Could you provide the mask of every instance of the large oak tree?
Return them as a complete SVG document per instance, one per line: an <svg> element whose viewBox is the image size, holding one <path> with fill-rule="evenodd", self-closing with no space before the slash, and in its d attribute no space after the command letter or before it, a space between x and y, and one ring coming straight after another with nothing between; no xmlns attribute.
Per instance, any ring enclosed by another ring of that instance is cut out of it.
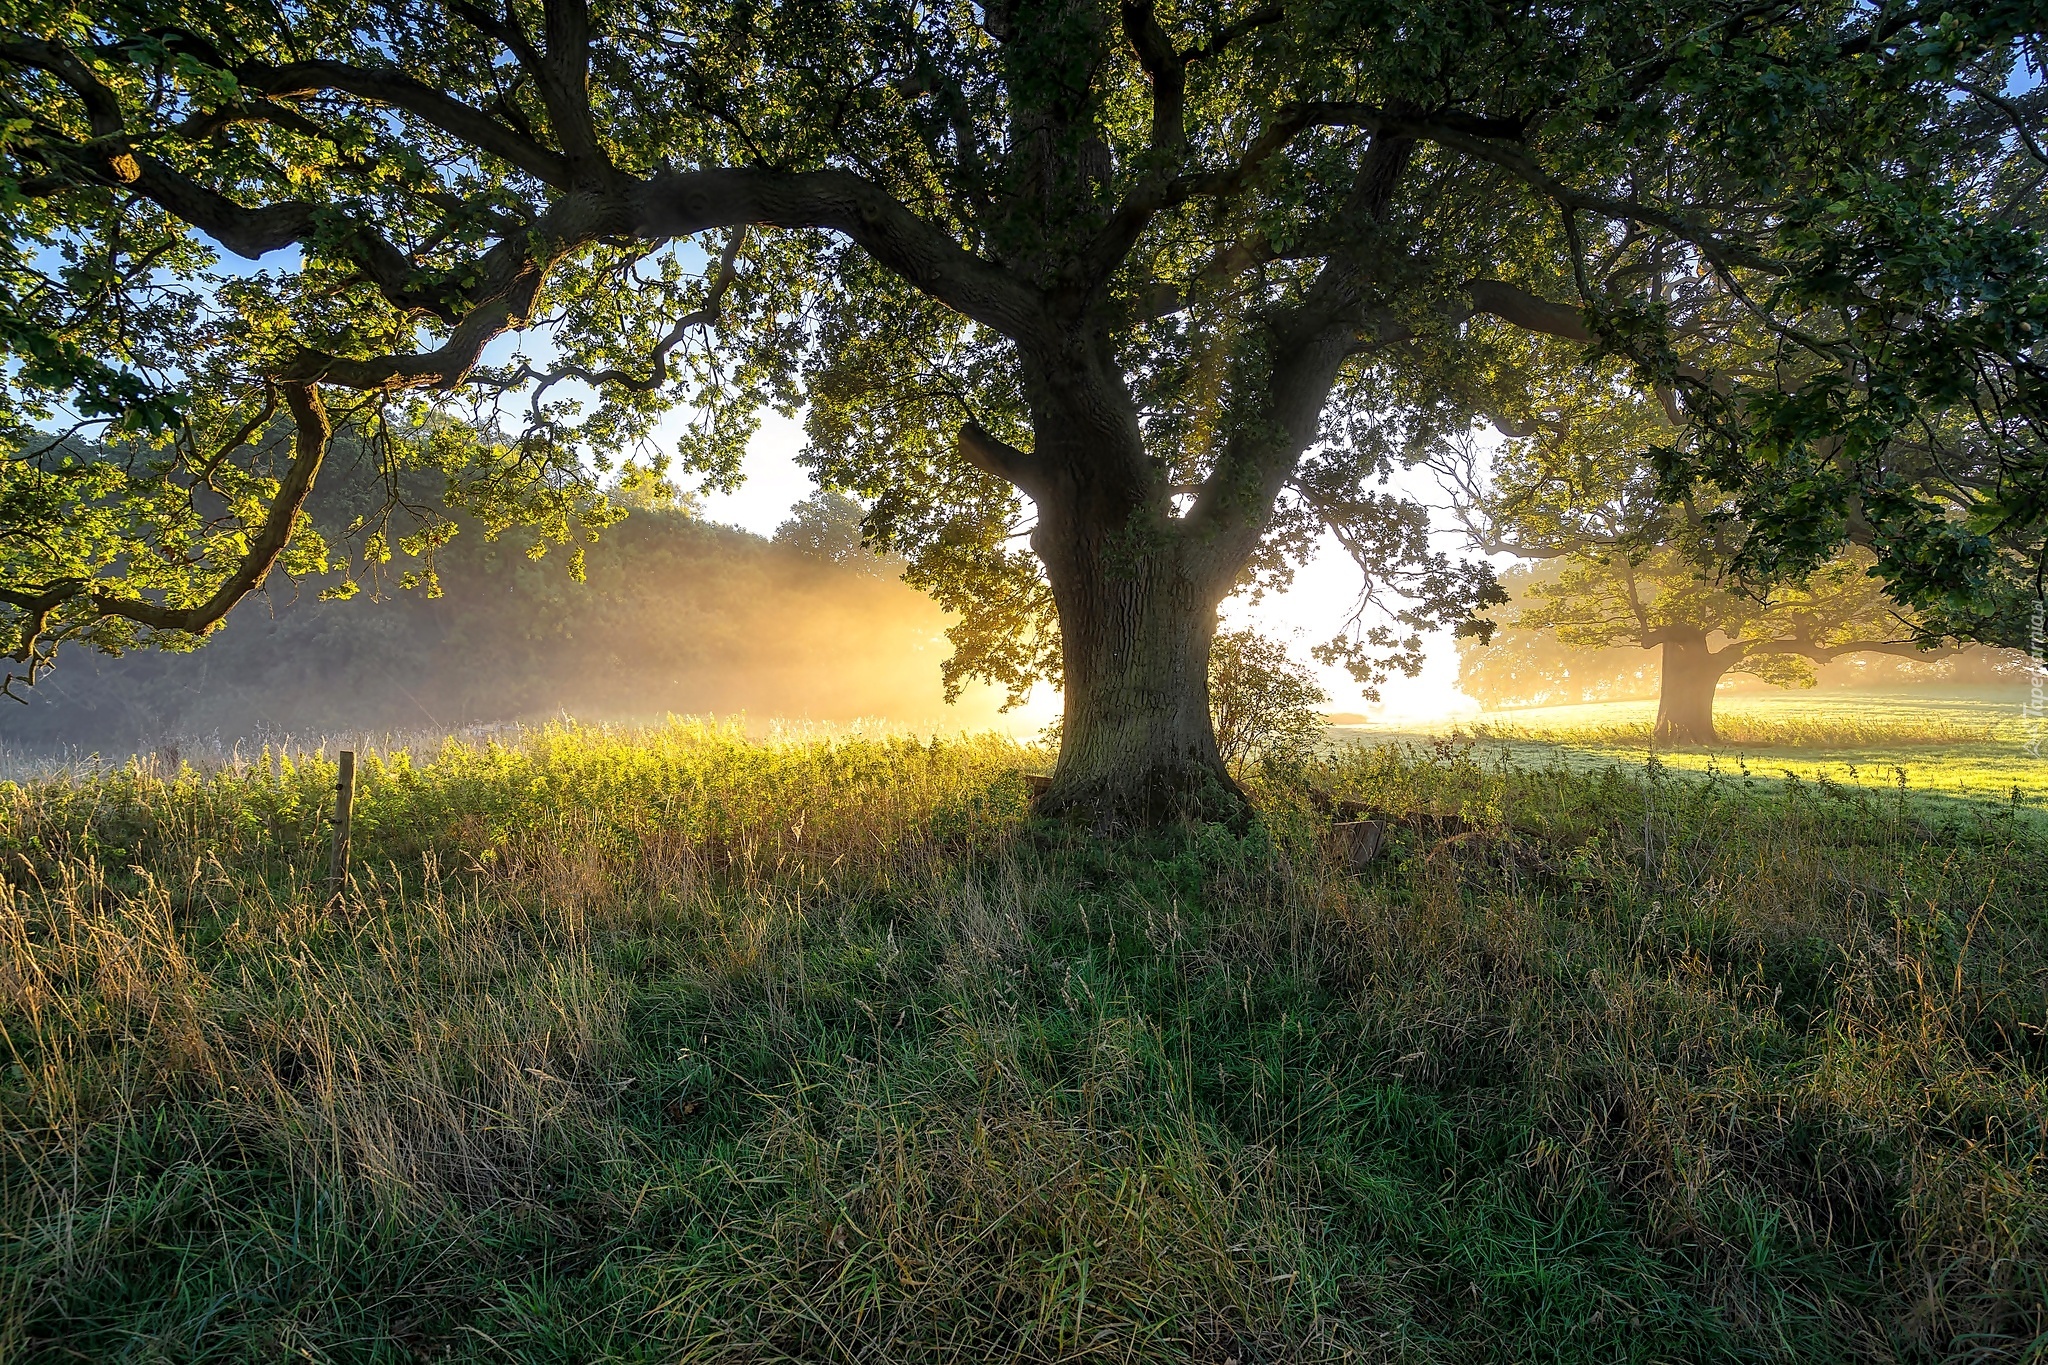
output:
<svg viewBox="0 0 2048 1365"><path fill-rule="evenodd" d="M1902 596L1947 600L1958 629L2006 619L2043 517L2033 428L2040 401L2039 101L2012 80L2043 26L2040 0L1903 3L1594 0L1558 4L1329 0L998 0L969 3L517 0L55 3L9 0L0 12L0 204L13 246L0 279L12 452L0 497L0 597L15 610L9 649L30 670L70 637L112 648L202 633L275 568L316 570L332 557L297 517L336 422L358 422L394 469L429 463L487 527L532 523L561 540L606 519L592 472L679 405L694 414L675 451L684 467L728 479L759 404L807 409L814 466L872 504L869 530L963 616L955 672L1065 685L1064 745L1047 804L1115 820L1229 792L1204 697L1217 602L1333 535L1366 571L1367 598L1330 650L1365 673L1414 661L1422 629L1459 620L1494 593L1488 576L1432 552L1422 509L1379 486L1401 460L1458 436L1529 383L1605 354L1665 401L1685 436L1659 448L1666 497L1706 482L1743 502L1751 572L1791 572L1860 536ZM98 424L99 456L57 439L68 420Z"/></svg>

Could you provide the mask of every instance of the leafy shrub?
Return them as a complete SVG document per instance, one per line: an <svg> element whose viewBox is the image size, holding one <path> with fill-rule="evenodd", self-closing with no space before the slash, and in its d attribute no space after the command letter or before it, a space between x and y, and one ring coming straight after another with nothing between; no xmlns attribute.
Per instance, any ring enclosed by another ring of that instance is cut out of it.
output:
<svg viewBox="0 0 2048 1365"><path fill-rule="evenodd" d="M1303 751L1320 739L1325 722L1318 708L1330 701L1311 673L1291 658L1284 644L1248 628L1218 632L1210 658L1210 705L1219 748L1225 761L1234 767L1256 757L1273 757Z"/></svg>

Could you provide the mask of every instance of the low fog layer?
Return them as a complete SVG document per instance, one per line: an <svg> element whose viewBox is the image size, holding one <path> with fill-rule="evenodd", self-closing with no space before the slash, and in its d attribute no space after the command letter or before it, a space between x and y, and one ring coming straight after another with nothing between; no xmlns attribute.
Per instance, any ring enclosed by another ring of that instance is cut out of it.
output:
<svg viewBox="0 0 2048 1365"><path fill-rule="evenodd" d="M834 723L871 718L946 730L994 724L998 699L982 688L955 706L945 705L939 669L948 651L944 616L930 600L894 579L670 512L637 512L587 551L587 583L569 578L560 551L536 563L518 546L461 534L442 560L442 598L391 589L385 599L319 603L312 587L292 598L290 585L244 603L202 648L191 654L138 653L116 659L72 651L33 689L26 706L0 705L0 742L15 750L96 749L113 753L179 738L233 742L273 737L440 729L568 714L584 720L649 720L671 713L797 718Z"/></svg>

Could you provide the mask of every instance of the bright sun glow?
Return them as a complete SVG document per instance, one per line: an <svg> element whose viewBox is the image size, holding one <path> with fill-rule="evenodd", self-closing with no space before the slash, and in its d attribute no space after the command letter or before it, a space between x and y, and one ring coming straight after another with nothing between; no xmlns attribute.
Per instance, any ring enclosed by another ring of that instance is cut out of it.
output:
<svg viewBox="0 0 2048 1365"><path fill-rule="evenodd" d="M1358 593L1358 571L1328 537L1315 556L1300 568L1288 592L1269 595L1256 605L1237 598L1225 604L1222 618L1227 626L1250 624L1287 642L1297 658L1314 669L1331 699L1328 709L1333 715L1362 714L1373 724L1415 725L1469 717L1479 713L1480 705L1457 688L1457 651L1447 632L1431 639L1424 671L1413 679L1397 675L1382 687L1382 702L1368 703L1360 687L1343 669L1314 664L1309 648L1333 634ZM770 413L751 442L745 466L746 480L734 493L709 493L703 501L706 518L769 536L814 485L794 457L804 442L800 423ZM1058 694L1041 686L1025 705L995 719L995 726L1020 736L1034 735L1060 714ZM983 711L988 698L977 697L976 713Z"/></svg>

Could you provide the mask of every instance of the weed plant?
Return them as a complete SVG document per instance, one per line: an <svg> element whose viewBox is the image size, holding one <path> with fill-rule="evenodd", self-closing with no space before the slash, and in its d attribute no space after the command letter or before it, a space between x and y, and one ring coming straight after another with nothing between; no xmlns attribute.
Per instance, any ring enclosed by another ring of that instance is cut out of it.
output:
<svg viewBox="0 0 2048 1365"><path fill-rule="evenodd" d="M1031 822L1025 773L1045 756L1000 739L751 742L732 730L678 724L635 734L564 726L360 766L351 881L337 898L321 884L332 765L320 759L152 774L145 766L0 789L0 1358L42 1360L1564 1361L2040 1359L2048 1343L2048 834L2024 810L1930 806L1827 783L1489 763L1470 746L1367 750L1247 777L1262 815L1245 833L1205 825L1114 843ZM1444 840L1403 829L1386 858L1353 876L1322 851L1318 794L1465 817L1473 829Z"/></svg>

